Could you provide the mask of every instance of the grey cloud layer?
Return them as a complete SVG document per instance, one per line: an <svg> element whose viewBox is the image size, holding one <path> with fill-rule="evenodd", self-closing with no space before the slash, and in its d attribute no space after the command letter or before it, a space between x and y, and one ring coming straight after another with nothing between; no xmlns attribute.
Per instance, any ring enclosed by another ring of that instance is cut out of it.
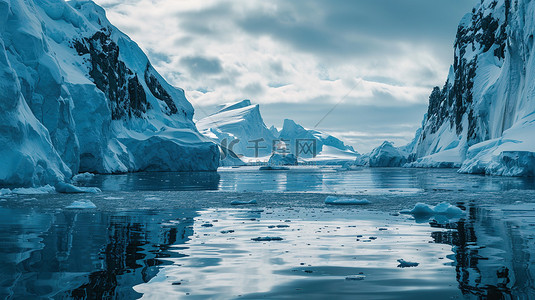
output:
<svg viewBox="0 0 535 300"><path fill-rule="evenodd" d="M478 0L272 0L268 1L234 0L94 0L106 8L111 21L137 41L147 52L154 65L171 83L184 88L190 101L197 107L245 99L271 107L264 112L267 120L293 118L303 122L318 115L309 110L327 110L353 88L357 86L344 101L344 109L337 109L332 123L327 119L323 129L344 130L361 133L366 123L355 121L357 113L362 107L366 107L366 114L359 116L368 122L378 122L388 117L388 128L374 130L378 134L395 132L401 123L406 124L410 120L395 117L401 109L419 112L411 114L412 127L418 127L432 87L444 83L453 54L453 44L458 22ZM397 141L410 140L410 133L403 138L393 135ZM359 135L359 143L368 138ZM281 110L270 109L277 105Z"/></svg>

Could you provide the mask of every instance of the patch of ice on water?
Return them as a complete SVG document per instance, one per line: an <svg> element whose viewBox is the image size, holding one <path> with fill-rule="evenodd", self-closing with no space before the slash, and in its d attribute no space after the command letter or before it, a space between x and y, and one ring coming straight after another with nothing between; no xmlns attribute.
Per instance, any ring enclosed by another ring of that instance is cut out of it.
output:
<svg viewBox="0 0 535 300"><path fill-rule="evenodd" d="M65 208L70 209L95 209L96 207L96 205L92 202L89 200L77 200Z"/></svg>
<svg viewBox="0 0 535 300"><path fill-rule="evenodd" d="M145 201L158 201L162 200L161 198L153 196L151 196L146 198L145 197Z"/></svg>
<svg viewBox="0 0 535 300"><path fill-rule="evenodd" d="M85 181L91 180L95 175L91 173L85 172L87 173L83 173L75 175L72 179L72 180L76 182Z"/></svg>
<svg viewBox="0 0 535 300"><path fill-rule="evenodd" d="M248 200L250 201L242 200L233 200L231 203L231 205L244 205L253 204L257 204L257 201L255 200Z"/></svg>
<svg viewBox="0 0 535 300"><path fill-rule="evenodd" d="M410 210L406 209L401 211L400 213L405 214L409 214L417 216L445 215L448 216L458 216L463 214L463 211L458 207L450 204L446 202L444 202L434 206L422 203L417 203L414 208Z"/></svg>
<svg viewBox="0 0 535 300"><path fill-rule="evenodd" d="M402 259L401 259L396 260L400 263L397 267L402 268L412 267L416 267L420 264L416 262L414 262L406 261Z"/></svg>
<svg viewBox="0 0 535 300"><path fill-rule="evenodd" d="M271 237L267 236L265 237L261 237L251 238L251 240L256 241L281 241L284 239L280 237Z"/></svg>
<svg viewBox="0 0 535 300"><path fill-rule="evenodd" d="M365 199L358 199L342 197L328 196L325 200L325 204L336 205L364 205L372 203L369 200Z"/></svg>
<svg viewBox="0 0 535 300"><path fill-rule="evenodd" d="M36 195L53 193L56 191L55 188L49 185L45 185L47 186L28 188L17 188L12 190L13 195L14 194L23 195Z"/></svg>
<svg viewBox="0 0 535 300"><path fill-rule="evenodd" d="M122 200L125 198L121 197L117 197L109 196L111 197L106 197L103 199L108 200Z"/></svg>
<svg viewBox="0 0 535 300"><path fill-rule="evenodd" d="M55 186L55 190L59 193L65 193L69 194L80 193L99 193L102 191L98 188L94 187L78 187L71 184L66 183L62 182L58 182Z"/></svg>

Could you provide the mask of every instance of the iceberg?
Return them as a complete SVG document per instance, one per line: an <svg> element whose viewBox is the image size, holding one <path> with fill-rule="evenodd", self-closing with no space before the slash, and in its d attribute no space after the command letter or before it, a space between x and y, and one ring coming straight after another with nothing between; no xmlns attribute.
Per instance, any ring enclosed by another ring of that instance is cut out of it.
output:
<svg viewBox="0 0 535 300"><path fill-rule="evenodd" d="M88 172L95 173L118 173L138 171L159 171L216 170L219 160L219 152L217 146L198 132L193 122L193 108L185 97L183 90L170 85L158 74L138 45L109 22L103 9L91 1L77 0L66 2L62 0L0 0L0 121L0 145L0 185L18 187L42 186L70 180L73 174Z"/></svg>
<svg viewBox="0 0 535 300"><path fill-rule="evenodd" d="M231 165L243 163L243 161L256 160L262 157L268 157L272 154L273 143L275 137L265 124L262 118L259 105L253 105L250 100L244 100L237 103L227 104L220 107L218 111L196 122L196 125L200 132L218 144L224 154L222 158L222 164ZM235 160L233 162L228 160Z"/></svg>
<svg viewBox="0 0 535 300"><path fill-rule="evenodd" d="M416 216L426 216L441 215L454 217L455 216L459 216L463 214L463 211L458 207L445 202L444 202L434 206L429 205L422 203L417 203L412 210L403 210L399 213L406 214L410 214Z"/></svg>
<svg viewBox="0 0 535 300"><path fill-rule="evenodd" d="M368 163L370 167L400 167L407 163L408 154L401 150L395 147L392 142L385 141L382 145L372 151L369 155L368 159Z"/></svg>

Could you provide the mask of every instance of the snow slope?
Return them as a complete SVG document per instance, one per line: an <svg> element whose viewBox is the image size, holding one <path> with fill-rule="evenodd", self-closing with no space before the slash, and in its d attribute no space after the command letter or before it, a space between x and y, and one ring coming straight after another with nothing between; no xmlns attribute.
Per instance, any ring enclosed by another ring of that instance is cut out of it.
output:
<svg viewBox="0 0 535 300"><path fill-rule="evenodd" d="M156 72L138 45L108 22L103 9L90 1L36 0L0 0L0 62L2 66L0 104L1 136L2 146L0 160L0 185L39 185L67 180L75 173L86 172L112 173L145 170L213 170L217 167L219 153L216 146L197 132L192 120L193 108L185 98L183 90L172 87Z"/></svg>
<svg viewBox="0 0 535 300"><path fill-rule="evenodd" d="M524 152L535 152L533 115L535 111L535 59L533 54L535 26L535 0L485 0L477 4L472 13L467 14L460 23L455 44L455 60L446 83L442 89L436 87L430 97L429 108L415 152L416 156L420 158L446 151L455 152L456 160L463 162L461 172L480 173L500 175L535 175L528 170L532 168L532 155ZM511 157L523 156L511 163Z"/></svg>

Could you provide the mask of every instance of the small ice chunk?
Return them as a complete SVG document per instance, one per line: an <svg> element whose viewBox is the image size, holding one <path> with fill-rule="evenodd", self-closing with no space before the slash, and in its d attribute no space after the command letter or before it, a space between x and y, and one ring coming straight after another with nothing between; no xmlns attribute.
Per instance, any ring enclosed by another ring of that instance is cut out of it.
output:
<svg viewBox="0 0 535 300"><path fill-rule="evenodd" d="M250 201L242 200L233 200L231 203L231 205L242 205L257 204L257 201L255 200L248 200Z"/></svg>
<svg viewBox="0 0 535 300"><path fill-rule="evenodd" d="M281 241L284 239L280 237L271 237L267 236L265 237L261 237L251 238L251 240L256 241Z"/></svg>
<svg viewBox="0 0 535 300"><path fill-rule="evenodd" d="M98 188L94 187L78 187L71 184L66 183L62 182L58 182L55 186L55 190L59 193L65 193L69 194L74 193L99 193L102 191Z"/></svg>
<svg viewBox="0 0 535 300"><path fill-rule="evenodd" d="M92 179L95 175L91 173L85 172L87 173L83 173L75 175L72 179L73 181L77 182L84 181L88 181Z"/></svg>
<svg viewBox="0 0 535 300"><path fill-rule="evenodd" d="M402 210L401 213L404 214L411 214L417 216L445 215L450 216L457 216L463 214L463 211L458 207L445 202L439 204L435 206L431 206L423 203L417 203L412 210Z"/></svg>
<svg viewBox="0 0 535 300"><path fill-rule="evenodd" d="M345 277L345 280L352 281L360 281L365 279L367 277L364 275L350 275Z"/></svg>
<svg viewBox="0 0 535 300"><path fill-rule="evenodd" d="M400 263L397 267L402 268L412 267L416 267L420 264L416 262L412 262L406 261L402 259L401 259L396 260Z"/></svg>
<svg viewBox="0 0 535 300"><path fill-rule="evenodd" d="M366 199L357 199L341 197L341 198L333 196L328 196L325 200L325 204L336 205L361 205L370 204L371 202Z"/></svg>
<svg viewBox="0 0 535 300"><path fill-rule="evenodd" d="M47 194L52 193L56 191L53 186L47 185L46 186L31 188L19 188L13 189L12 193L14 194L23 195L34 195Z"/></svg>
<svg viewBox="0 0 535 300"><path fill-rule="evenodd" d="M95 209L96 207L96 205L92 202L89 200L82 200L78 201L79 200L75 201L74 202L65 208L70 209Z"/></svg>
<svg viewBox="0 0 535 300"><path fill-rule="evenodd" d="M12 195L14 193L9 189L4 188L0 189L0 197Z"/></svg>

